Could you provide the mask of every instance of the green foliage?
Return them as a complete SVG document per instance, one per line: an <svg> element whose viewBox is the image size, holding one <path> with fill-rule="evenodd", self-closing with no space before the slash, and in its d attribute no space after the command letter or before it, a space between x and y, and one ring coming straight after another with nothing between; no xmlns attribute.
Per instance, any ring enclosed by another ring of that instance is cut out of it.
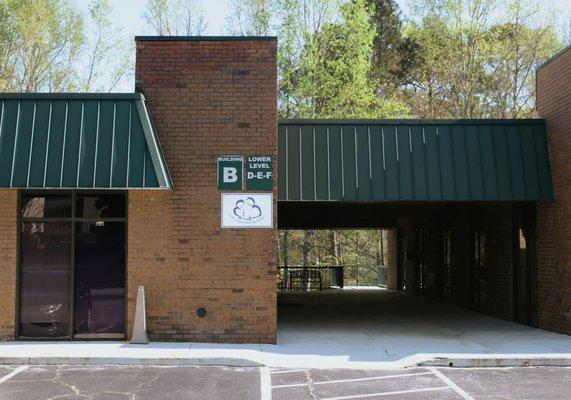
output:
<svg viewBox="0 0 571 400"><path fill-rule="evenodd" d="M538 7L525 0L515 0L507 3L496 0L459 0L454 2L443 0L417 0L416 15L418 20L406 26L406 35L419 45L421 62L410 78L410 84L403 88L402 94L418 117L441 118L522 118L532 116L535 93L535 68L563 45L557 38L553 24L537 19ZM490 16L493 12L502 14L502 19L496 18L495 23L490 22Z"/></svg>
<svg viewBox="0 0 571 400"><path fill-rule="evenodd" d="M76 86L76 72L71 65L79 59L79 52L85 41L82 16L65 0L0 0L0 58L0 91L19 91L30 92L44 90L73 90Z"/></svg>
<svg viewBox="0 0 571 400"><path fill-rule="evenodd" d="M387 236L386 231L367 229L359 230L318 230L312 231L308 241L307 231L298 230L280 231L279 236L279 266L298 267L304 266L313 267L343 266L345 270L346 285L378 285L378 269L381 265L385 266L387 261L385 251L387 244ZM303 263L306 258L310 259L308 263ZM327 274L324 270L323 274Z"/></svg>
<svg viewBox="0 0 571 400"><path fill-rule="evenodd" d="M276 34L278 38L278 109L281 117L367 117L372 118L404 116L408 114L408 107L391 95L380 95L378 81L373 73L373 49L376 29L372 22L373 8L364 0L347 1L343 0L232 0L231 5L233 12L228 19L229 31L234 34L249 35L261 35Z"/></svg>
<svg viewBox="0 0 571 400"><path fill-rule="evenodd" d="M271 27L270 24L271 0L230 0L230 6L233 11L227 20L230 34L236 35L253 36L262 36L269 35Z"/></svg>
<svg viewBox="0 0 571 400"><path fill-rule="evenodd" d="M341 0L277 0L273 3L272 14L276 17L272 24L274 32L278 37L278 109L281 117L302 117L301 111L309 100L300 93L301 75L301 68L307 53L306 45L309 40L320 32L325 25L338 20Z"/></svg>
<svg viewBox="0 0 571 400"><path fill-rule="evenodd" d="M110 20L111 7L108 0L91 0L89 7L89 15L85 16L77 11L71 2L64 0L0 0L0 91L27 92L50 91L78 91L111 90L130 70L132 63L124 44L117 36L118 32Z"/></svg>
<svg viewBox="0 0 571 400"><path fill-rule="evenodd" d="M367 0L367 4L372 9L371 21L375 29L375 36L373 42L373 61L371 72L378 87L376 91L380 94L385 93L392 93L400 86L407 83L410 73L416 68L420 61L419 46L412 38L403 36L403 23L398 6L395 0Z"/></svg>
<svg viewBox="0 0 571 400"><path fill-rule="evenodd" d="M92 0L89 4L89 17L86 32L87 38L93 38L92 42L87 39L82 50L85 68L80 75L80 89L85 92L94 91L110 91L126 76L131 72L133 65L133 60L131 56L133 46L120 39L121 28L114 26L111 20L112 7L108 0Z"/></svg>
<svg viewBox="0 0 571 400"><path fill-rule="evenodd" d="M204 15L204 11L199 5L196 0L146 0L145 8L142 15L148 25L156 35L165 36L177 35L198 36L203 35L207 28L207 24Z"/></svg>
<svg viewBox="0 0 571 400"><path fill-rule="evenodd" d="M236 34L276 34L278 38L278 109L281 117L332 118L375 118L390 117L447 118L518 118L531 116L535 97L534 68L563 45L557 37L554 22L537 17L542 4L534 0L416 0L408 3L412 10L411 21L403 21L395 0L232 0L234 13L230 18L239 29L232 30Z"/></svg>
<svg viewBox="0 0 571 400"><path fill-rule="evenodd" d="M341 11L342 17L341 21L327 24L315 35L308 38L300 65L299 82L299 94L304 100L300 105L299 116L329 118L356 118L361 117L372 118L401 116L407 113L406 107L392 100L385 100L376 94L376 87L371 79L373 43L375 36L375 29L371 22L371 9L366 5L364 0L357 0L342 6Z"/></svg>

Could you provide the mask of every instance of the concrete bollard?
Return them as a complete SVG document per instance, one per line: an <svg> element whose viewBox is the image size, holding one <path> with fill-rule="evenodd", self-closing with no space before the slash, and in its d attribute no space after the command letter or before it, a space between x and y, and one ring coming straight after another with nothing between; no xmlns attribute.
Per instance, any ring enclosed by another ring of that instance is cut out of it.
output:
<svg viewBox="0 0 571 400"><path fill-rule="evenodd" d="M131 344L149 344L146 328L145 298L144 288L143 286L139 286L136 303L135 317L134 321L134 325L132 337L130 341Z"/></svg>

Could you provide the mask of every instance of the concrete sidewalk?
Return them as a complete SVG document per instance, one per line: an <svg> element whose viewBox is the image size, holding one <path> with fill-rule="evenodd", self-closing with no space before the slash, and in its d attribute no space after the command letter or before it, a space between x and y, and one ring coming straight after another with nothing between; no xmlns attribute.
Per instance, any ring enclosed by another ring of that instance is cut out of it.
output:
<svg viewBox="0 0 571 400"><path fill-rule="evenodd" d="M302 350L301 346L296 346L297 350L279 345L242 345L191 343L173 343L157 342L146 345L134 345L124 342L10 342L0 344L0 365L19 365L23 364L42 365L185 365L262 366L277 368L350 369L396 369L416 366L499 367L526 366L571 366L571 353L553 353L531 354L527 353L499 354L469 353L420 353L394 361L388 361L380 357L376 360L370 357L368 361L352 361L350 348L344 356L338 351L331 355L322 355L323 351L313 351L309 348Z"/></svg>
<svg viewBox="0 0 571 400"><path fill-rule="evenodd" d="M147 345L134 345L124 342L18 342L0 343L0 363L5 364L123 364L265 366L280 368L394 369L420 365L443 366L514 366L528 365L549 366L571 366L571 337L549 332L494 318L475 312L389 291L371 290L350 290L341 292L289 293L280 299L278 337L278 345L254 344L162 343L153 342Z"/></svg>

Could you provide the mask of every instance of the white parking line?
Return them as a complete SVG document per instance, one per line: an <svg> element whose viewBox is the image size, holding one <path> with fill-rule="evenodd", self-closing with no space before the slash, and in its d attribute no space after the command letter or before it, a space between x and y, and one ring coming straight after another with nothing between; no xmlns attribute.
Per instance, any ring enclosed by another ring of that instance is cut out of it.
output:
<svg viewBox="0 0 571 400"><path fill-rule="evenodd" d="M272 400L271 374L269 367L260 367L260 380L261 400Z"/></svg>
<svg viewBox="0 0 571 400"><path fill-rule="evenodd" d="M325 398L321 400L342 400L362 398L372 397L376 397L394 395L423 392L440 390L449 389L453 389L447 385L442 387L438 387L419 389L404 390L400 391L384 392L368 394L356 395L352 395L336 397Z"/></svg>
<svg viewBox="0 0 571 400"><path fill-rule="evenodd" d="M307 370L305 369L295 369L291 370L285 370L273 371L270 373L275 374L294 373L297 372L304 372Z"/></svg>
<svg viewBox="0 0 571 400"><path fill-rule="evenodd" d="M21 372L29 368L29 366L25 365L23 366L21 366L13 370L13 371L1 378L0 379L0 383L2 383L8 380L12 377Z"/></svg>
<svg viewBox="0 0 571 400"><path fill-rule="evenodd" d="M450 386L454 391L464 399L467 400L476 400L457 385L451 380L438 370L436 368L433 367L428 369L433 373L442 381L446 384Z"/></svg>
<svg viewBox="0 0 571 400"><path fill-rule="evenodd" d="M394 378L407 377L423 375L432 375L432 372L424 372L420 373L412 373L391 375L377 376L372 377L358 378L337 380L321 381L315 382L312 384L317 385L343 383L376 380ZM299 384L292 384L272 386L273 389L283 388L298 387L306 386L308 383L303 383Z"/></svg>

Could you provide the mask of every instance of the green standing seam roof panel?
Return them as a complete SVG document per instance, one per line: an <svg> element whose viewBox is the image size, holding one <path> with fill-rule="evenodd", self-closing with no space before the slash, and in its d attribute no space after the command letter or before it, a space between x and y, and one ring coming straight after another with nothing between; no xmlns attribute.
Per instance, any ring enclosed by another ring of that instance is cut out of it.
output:
<svg viewBox="0 0 571 400"><path fill-rule="evenodd" d="M554 199L545 123L542 119L527 120L280 120L278 131L278 191L280 200L404 201L537 201Z"/></svg>
<svg viewBox="0 0 571 400"><path fill-rule="evenodd" d="M63 188L96 189L174 188L153 126L143 96L137 93L123 94L87 94L45 93L41 94L5 93L0 95L0 188Z"/></svg>

